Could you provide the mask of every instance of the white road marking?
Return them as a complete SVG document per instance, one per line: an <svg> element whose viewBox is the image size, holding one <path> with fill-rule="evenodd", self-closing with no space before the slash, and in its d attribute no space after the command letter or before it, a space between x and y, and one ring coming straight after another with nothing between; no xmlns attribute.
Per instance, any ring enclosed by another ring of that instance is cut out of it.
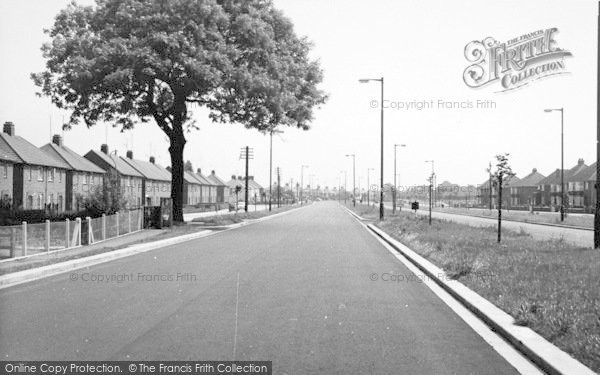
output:
<svg viewBox="0 0 600 375"><path fill-rule="evenodd" d="M235 360L237 343L238 320L238 314L239 294L239 272L238 270L237 277L236 295L235 316L235 320L234 339L233 352L232 359Z"/></svg>

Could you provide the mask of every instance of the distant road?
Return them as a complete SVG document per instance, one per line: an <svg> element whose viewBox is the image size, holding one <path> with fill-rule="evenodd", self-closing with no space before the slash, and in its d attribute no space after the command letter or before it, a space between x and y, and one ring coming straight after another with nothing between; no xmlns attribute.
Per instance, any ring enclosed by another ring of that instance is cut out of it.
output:
<svg viewBox="0 0 600 375"><path fill-rule="evenodd" d="M522 228L534 238L543 240L556 239L562 238L566 241L580 246L589 247L593 247L593 231L587 230L567 228L546 225L503 220L502 225L503 229L510 229L518 232ZM432 211L432 218L442 219L477 227L497 226L497 219L462 215ZM423 207L416 212L420 215L428 215L428 209ZM386 204L386 208L392 209L392 206ZM406 205L403 210L409 210Z"/></svg>

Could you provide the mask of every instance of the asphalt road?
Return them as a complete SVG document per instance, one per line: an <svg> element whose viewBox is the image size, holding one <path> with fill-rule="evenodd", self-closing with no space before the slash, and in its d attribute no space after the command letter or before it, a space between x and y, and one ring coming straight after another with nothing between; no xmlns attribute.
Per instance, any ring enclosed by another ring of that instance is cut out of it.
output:
<svg viewBox="0 0 600 375"><path fill-rule="evenodd" d="M567 242L581 246L588 247L593 247L593 231L589 230L560 227L547 225L528 223L506 220L502 220L502 228L513 230L518 232L522 229L528 233L534 238L542 240L557 239L563 238ZM448 220L477 227L497 226L497 219L463 215L442 212L432 211L432 217L435 218ZM422 207L417 212L417 214L424 215L430 215L427 207ZM403 210L409 210L409 206L404 206ZM386 204L386 208L392 209L391 207Z"/></svg>
<svg viewBox="0 0 600 375"><path fill-rule="evenodd" d="M412 274L354 219L335 203L322 202L277 218L216 235L22 285L0 290L0 355L5 360L233 360L272 360L275 374L513 374L515 370L422 283L384 281L395 274L409 279ZM92 275L130 275L132 280L91 282ZM166 281L145 281L137 279L139 275L163 275ZM187 275L187 281L175 279L178 274Z"/></svg>

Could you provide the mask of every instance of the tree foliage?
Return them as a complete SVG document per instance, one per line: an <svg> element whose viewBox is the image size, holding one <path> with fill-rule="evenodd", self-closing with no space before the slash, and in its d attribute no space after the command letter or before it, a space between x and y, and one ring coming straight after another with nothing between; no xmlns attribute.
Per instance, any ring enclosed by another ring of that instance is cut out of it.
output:
<svg viewBox="0 0 600 375"><path fill-rule="evenodd" d="M58 108L72 111L66 129L82 121L89 127L99 122L108 122L124 130L133 128L136 123L154 120L169 138L173 178L175 220L179 220L183 187L183 153L186 132L196 127L189 109L196 105L210 109L209 117L216 122L234 122L265 132L282 125L308 129L313 116L313 109L326 101L326 97L317 87L323 78L318 62L309 58L310 43L294 33L293 24L268 0L97 0L97 6L82 6L72 3L58 14L51 29L46 31L52 41L41 48L46 61L46 71L32 75L33 80Z"/></svg>

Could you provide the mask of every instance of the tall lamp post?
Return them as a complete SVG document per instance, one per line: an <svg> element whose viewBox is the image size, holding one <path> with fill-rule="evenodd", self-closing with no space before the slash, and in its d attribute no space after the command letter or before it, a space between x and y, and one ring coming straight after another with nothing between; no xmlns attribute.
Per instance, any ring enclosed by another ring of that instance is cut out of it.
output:
<svg viewBox="0 0 600 375"><path fill-rule="evenodd" d="M404 144L394 144L394 179L393 200L393 212L395 215L396 209L397 182L396 180L397 174L396 163L397 147L406 147L406 145Z"/></svg>
<svg viewBox="0 0 600 375"><path fill-rule="evenodd" d="M561 196L560 213L560 217L561 221L564 221L564 203L565 205L564 197L565 199L564 190L564 134L563 130L564 120L564 108L558 108L556 109L543 109L547 113L555 111L560 111L561 115Z"/></svg>
<svg viewBox="0 0 600 375"><path fill-rule="evenodd" d="M369 181L370 173L370 171L374 170L374 168L368 168L367 173L367 205L370 206L370 191L371 189Z"/></svg>
<svg viewBox="0 0 600 375"><path fill-rule="evenodd" d="M355 208L356 198L356 192L355 167L355 154L347 154L344 156L349 157L351 156L353 160L353 196L353 205Z"/></svg>
<svg viewBox="0 0 600 375"><path fill-rule="evenodd" d="M381 83L381 99L380 103L381 111L381 135L380 146L381 150L380 157L380 220L384 220L384 204L383 200L384 182L384 122L384 78L382 77L378 79L359 79L359 83L367 83L371 81L376 81Z"/></svg>
<svg viewBox="0 0 600 375"><path fill-rule="evenodd" d="M302 165L301 168L301 179L299 197L300 203L302 206L303 202L303 191L304 187L303 182L303 174L304 168L308 168L310 166L306 165Z"/></svg>

